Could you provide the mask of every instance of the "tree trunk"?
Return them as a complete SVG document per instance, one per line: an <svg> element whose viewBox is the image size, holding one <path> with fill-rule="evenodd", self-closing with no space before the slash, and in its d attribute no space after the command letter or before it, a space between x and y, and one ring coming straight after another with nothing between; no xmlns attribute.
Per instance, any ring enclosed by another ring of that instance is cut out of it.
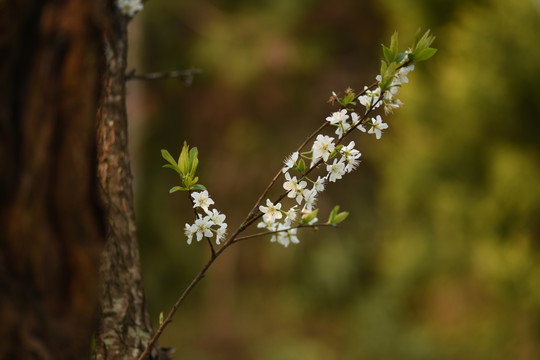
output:
<svg viewBox="0 0 540 360"><path fill-rule="evenodd" d="M0 3L0 179L0 359L67 359L89 358L92 334L97 322L97 279L100 254L105 237L104 218L99 201L97 180L95 115L98 105L100 85L101 20L97 10L100 0L73 0L55 1L17 0Z"/></svg>
<svg viewBox="0 0 540 360"><path fill-rule="evenodd" d="M113 17L111 29L105 35L105 51L106 61L105 88L98 116L98 141L99 179L101 187L101 195L106 207L108 223L107 241L100 269L101 284L100 289L100 324L96 339L96 359L137 359L145 348L152 335L152 327L146 307L143 288L133 203L132 178L128 148L127 123L125 100L125 80L127 49L127 19L117 12ZM162 354L156 349L152 351L151 358L167 358L166 354Z"/></svg>

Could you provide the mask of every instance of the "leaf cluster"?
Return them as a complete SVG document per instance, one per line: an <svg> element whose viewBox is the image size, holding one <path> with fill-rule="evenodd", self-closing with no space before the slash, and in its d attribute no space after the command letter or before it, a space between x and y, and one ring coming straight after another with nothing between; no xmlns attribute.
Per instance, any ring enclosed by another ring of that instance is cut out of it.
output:
<svg viewBox="0 0 540 360"><path fill-rule="evenodd" d="M197 190L206 190L205 186L197 183L199 179L196 175L196 171L199 163L198 156L198 149L194 147L190 149L185 141L178 160L177 162L166 149L161 149L162 157L169 163L162 166L162 167L171 169L178 173L182 182L182 185L172 187L169 191L169 194L180 190L184 191Z"/></svg>
<svg viewBox="0 0 540 360"><path fill-rule="evenodd" d="M336 205L332 210L329 215L328 224L334 225L334 226L342 222L348 217L349 213L348 211L339 212L340 206Z"/></svg>
<svg viewBox="0 0 540 360"><path fill-rule="evenodd" d="M418 62L427 60L433 56L437 51L437 49L430 47L435 38L428 29L424 34L420 35L422 30L418 29L410 49L404 52L399 52L398 45L398 33L396 32L391 36L390 45L386 46L382 44L384 58L381 62L380 74L381 76L380 86L382 90L388 90L390 87L397 71L402 67L412 65Z"/></svg>

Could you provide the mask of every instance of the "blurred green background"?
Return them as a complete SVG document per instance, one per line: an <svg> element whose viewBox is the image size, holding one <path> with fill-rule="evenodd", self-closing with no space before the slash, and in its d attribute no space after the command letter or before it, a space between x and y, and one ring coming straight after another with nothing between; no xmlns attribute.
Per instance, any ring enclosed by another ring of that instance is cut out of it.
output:
<svg viewBox="0 0 540 360"><path fill-rule="evenodd" d="M405 106L384 119L391 125L379 142L371 136L354 136L364 159L357 171L328 187L319 204L324 215L337 203L352 214L339 228L302 232L299 245L284 247L259 238L228 249L182 306L161 339L161 345L176 347L175 359L251 359L274 360L305 359L540 359L540 0L386 0L376 1L268 0L262 1L232 0L151 0L130 26L130 63L140 72L177 70L194 66L205 71L188 88L175 79L128 84L131 144L134 161L136 206L147 301L155 325L161 311L167 312L210 254L204 242L187 245L183 232L184 223L194 221L186 193L167 194L177 180L173 172L162 168L161 147L177 155L184 140L199 148L201 182L207 186L219 210L227 214L228 228L236 228L288 154L335 109L326 102L332 90L342 92L348 86L359 89L373 81L379 67L381 46L398 29L403 50L419 27L434 31L438 54L409 75L410 82L398 93Z"/></svg>

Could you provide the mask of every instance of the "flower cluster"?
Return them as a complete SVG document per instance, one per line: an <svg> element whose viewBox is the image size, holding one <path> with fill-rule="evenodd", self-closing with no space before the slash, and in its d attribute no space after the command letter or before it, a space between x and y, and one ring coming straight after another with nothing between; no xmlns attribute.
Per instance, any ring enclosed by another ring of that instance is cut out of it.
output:
<svg viewBox="0 0 540 360"><path fill-rule="evenodd" d="M132 17L138 12L142 10L143 9L143 5L141 0L117 0L116 3L118 8L125 16Z"/></svg>
<svg viewBox="0 0 540 360"><path fill-rule="evenodd" d="M193 208L203 210L205 214L198 213L197 218L193 224L185 223L185 234L187 237L187 243L191 244L194 235L198 241L202 240L203 237L210 238L215 234L216 238L216 244L220 245L226 233L228 224L224 222L226 215L220 213L218 210L208 208L215 203L210 197L208 191L204 190L199 192L192 192L191 195L193 202Z"/></svg>
<svg viewBox="0 0 540 360"><path fill-rule="evenodd" d="M295 152L285 159L285 165L282 170L285 178L283 189L287 191L286 196L296 203L286 211L282 210L280 202L273 203L270 199L266 199L266 206L262 205L258 207L263 215L262 220L257 226L273 232L271 241L287 246L291 243L299 243L297 236L297 224L306 225L313 225L318 221L317 217L318 209L315 207L319 194L323 192L327 182L335 182L343 177L343 175L354 170L360 162L361 153L354 148L355 144L353 140L347 146L337 145L335 138L325 135L319 134L313 144L311 151L304 153ZM326 171L325 175L311 178L307 174L319 165L324 162ZM311 159L310 167L306 172L304 159ZM345 113L333 114L334 118L338 119L340 115L348 117ZM295 170L300 173L299 178L295 175L291 175L291 170ZM346 119L342 118L335 123L346 124Z"/></svg>
<svg viewBox="0 0 540 360"><path fill-rule="evenodd" d="M344 107L326 118L327 122L334 127L337 138L318 133L309 152L295 152L285 159L285 165L282 169L285 178L283 189L287 191L286 196L297 203L287 211L281 210L281 202L273 203L270 199L266 199L266 206L260 204L259 209L262 214L262 221L256 226L267 229L272 234L271 241L287 246L291 243L298 243L295 222L304 225L316 223L317 219L311 215L309 222L305 221L309 215L318 210L315 206L319 194L324 190L326 182L335 182L356 169L360 162L361 152L355 148L355 142L351 141L347 146L341 144L344 137L353 130L357 129L361 132L375 135L376 139L380 139L384 130L388 128L388 124L384 123L380 114L373 117L366 116L372 111L383 105L386 114L403 105L395 96L402 84L408 82L407 74L414 69L414 65L407 65L407 56L396 66L389 81L381 75L376 76L377 82L373 89L365 87L363 92L357 96L352 89L347 89L345 98L341 99L333 91L331 101L336 100ZM309 176L313 170L322 166L325 171L324 176L318 176L316 180ZM355 99L364 107L364 113L362 117L349 106L356 105ZM297 206L301 206L301 216L298 220ZM291 175L290 170L296 170L300 175ZM305 160L310 160L310 165L307 169ZM386 70L385 77L389 76Z"/></svg>
<svg viewBox="0 0 540 360"><path fill-rule="evenodd" d="M277 242L286 247L291 243L298 244L299 242L297 235L297 228L293 227L293 223L297 220L298 216L297 211L297 205L292 206L288 211L281 210L281 203L274 203L268 199L266 201L266 206L261 205L259 208L263 215L263 220L257 224L257 228L265 228L270 232L274 232L270 240L272 242ZM284 219L284 222L278 222L279 219ZM313 222L317 221L316 217Z"/></svg>
<svg viewBox="0 0 540 360"><path fill-rule="evenodd" d="M272 241L287 246L291 243L298 243L297 229L301 227L328 225L335 225L347 218L348 212L339 212L339 206L335 206L324 224L317 223L318 210L316 203L326 184L336 182L357 168L362 154L355 147L355 142L343 143L345 137L356 129L362 133L373 134L378 141L388 127L379 114L373 116L372 112L381 107L386 115L403 104L396 96L400 87L408 81L408 74L415 69L415 63L431 58L438 50L430 47L435 38L429 30L422 35L418 32L409 51L398 52L398 35L394 32L389 46L382 45L384 58L381 62L380 74L376 76L376 83L356 95L350 87L345 91L345 95L342 99L333 91L330 101L341 105L341 109L332 113L318 132L309 137L299 150L286 157L283 167L260 198L264 199L270 188L280 176L285 176L282 186L285 191L275 202L267 198L265 204L257 203L259 212L256 214L257 206L248 216L242 225L225 246L235 242L239 233L252 223L253 219L263 218L256 226L268 231L248 237L270 234ZM195 235L198 242L204 237L211 238L215 233L217 245L221 243L227 229L225 215L209 208L214 202L195 174L199 163L197 147L190 149L185 142L179 159L175 160L166 150L162 150L162 156L168 163L163 166L174 170L180 175L181 185L174 186L169 192L190 191L193 199L194 208L199 209L195 223L185 225L185 233L190 244ZM117 0L118 7L128 16L132 16L143 7L140 0ZM335 137L320 132L328 126L334 127ZM282 208L282 201L287 197L292 205L286 210ZM314 140L309 151L302 151L307 143ZM362 106L361 111L355 109Z"/></svg>

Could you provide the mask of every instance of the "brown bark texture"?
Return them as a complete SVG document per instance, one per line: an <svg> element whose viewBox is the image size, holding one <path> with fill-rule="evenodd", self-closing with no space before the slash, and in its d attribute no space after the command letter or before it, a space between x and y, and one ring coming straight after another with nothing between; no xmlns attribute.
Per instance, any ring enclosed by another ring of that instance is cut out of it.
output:
<svg viewBox="0 0 540 360"><path fill-rule="evenodd" d="M133 180L128 149L127 119L125 101L126 93L125 89L127 50L127 19L116 12L109 29L105 34L104 49L106 64L103 95L98 115L98 153L99 169L98 174L102 198L106 208L107 218L107 240L100 268L100 323L96 338L96 359L138 359L152 335L152 328L145 302L136 230L132 185ZM156 347L152 350L150 359L166 359L167 355Z"/></svg>
<svg viewBox="0 0 540 360"><path fill-rule="evenodd" d="M102 39L98 0L71 0L55 1L19 0L8 1L0 0L0 321L0 359L64 359L89 358L92 334L97 324L97 286L99 259L105 238L105 221L98 193L96 152L96 128L95 117L99 99Z"/></svg>

